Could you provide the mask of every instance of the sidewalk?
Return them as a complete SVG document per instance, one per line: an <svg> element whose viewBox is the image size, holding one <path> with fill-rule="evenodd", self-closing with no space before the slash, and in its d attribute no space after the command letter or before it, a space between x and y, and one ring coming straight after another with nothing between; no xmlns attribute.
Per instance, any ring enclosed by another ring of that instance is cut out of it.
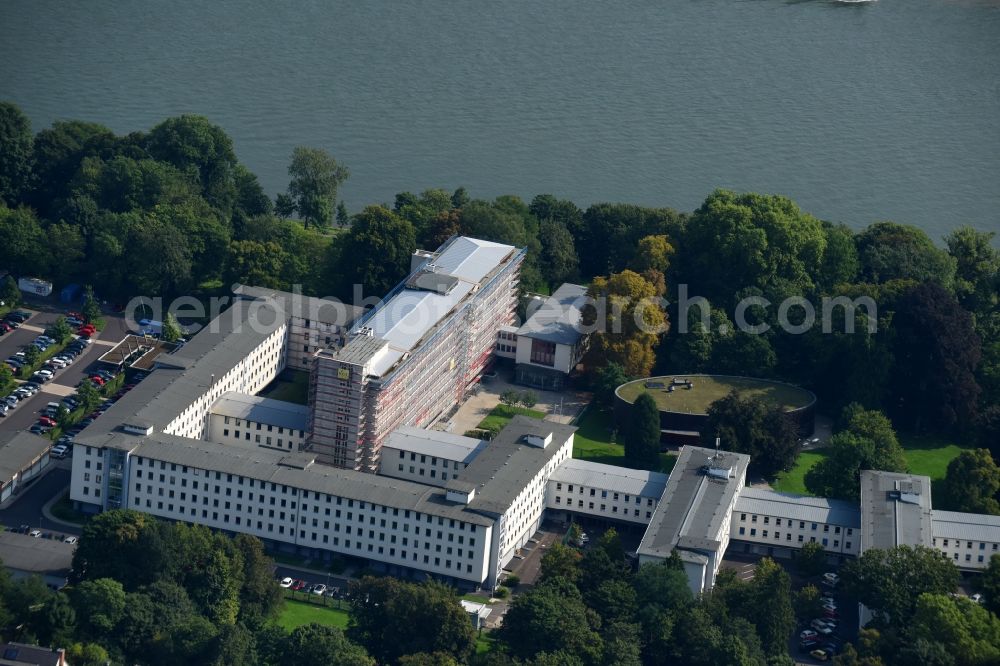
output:
<svg viewBox="0 0 1000 666"><path fill-rule="evenodd" d="M42 513L45 519L50 521L55 524L65 527L72 528L79 531L83 526L80 524L65 521L54 516L51 511L51 507L60 500L63 495L67 493L65 489L58 492L42 506Z"/></svg>

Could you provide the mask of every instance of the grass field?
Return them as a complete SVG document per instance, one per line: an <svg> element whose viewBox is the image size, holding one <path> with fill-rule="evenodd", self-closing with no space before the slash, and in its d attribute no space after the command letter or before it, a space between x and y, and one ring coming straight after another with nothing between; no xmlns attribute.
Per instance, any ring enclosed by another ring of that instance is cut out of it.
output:
<svg viewBox="0 0 1000 666"><path fill-rule="evenodd" d="M650 392L661 410L695 414L704 414L712 403L728 395L734 388L748 395L763 399L771 404L779 405L787 409L794 409L806 406L814 401L814 396L809 391L785 384L749 378L699 375L684 376L693 383L693 389L688 389L678 386L670 393L664 387L669 386L673 377L669 376L635 380L620 387L619 395L628 402L632 402L643 392ZM646 387L646 383L663 385L663 387Z"/></svg>
<svg viewBox="0 0 1000 666"><path fill-rule="evenodd" d="M574 440L573 457L598 463L628 467L624 459L624 448L623 444L612 441L613 417L610 411L601 410L591 404L576 424L578 428ZM669 473L676 461L676 456L668 453L660 453L660 472Z"/></svg>
<svg viewBox="0 0 1000 666"><path fill-rule="evenodd" d="M286 370L260 393L259 396L303 405L308 405L308 389L309 373L304 371Z"/></svg>
<svg viewBox="0 0 1000 666"><path fill-rule="evenodd" d="M349 614L346 610L339 610L335 608L325 607L304 602L286 599L286 605L278 619L278 624L289 631L299 626L315 623L327 626L333 626L343 629L347 627Z"/></svg>
<svg viewBox="0 0 1000 666"><path fill-rule="evenodd" d="M943 479L947 471L948 464L964 450L969 447L960 446L947 439L935 436L900 434L898 436L910 472L915 474L929 476L933 482ZM791 471L781 474L772 486L776 491L801 494L809 494L804 485L804 477L811 468L826 456L826 449L818 449L801 453L795 467Z"/></svg>
<svg viewBox="0 0 1000 666"><path fill-rule="evenodd" d="M494 430L498 432L501 429L516 415L523 415L538 419L543 419L545 415L542 411L524 408L525 407L511 407L507 405L501 404L493 408L489 414L479 423L478 428L485 430Z"/></svg>
<svg viewBox="0 0 1000 666"><path fill-rule="evenodd" d="M822 448L800 453L796 465L791 471L781 473L772 485L775 491L804 495L810 494L805 487L804 478L807 472L821 460L826 457L826 450Z"/></svg>

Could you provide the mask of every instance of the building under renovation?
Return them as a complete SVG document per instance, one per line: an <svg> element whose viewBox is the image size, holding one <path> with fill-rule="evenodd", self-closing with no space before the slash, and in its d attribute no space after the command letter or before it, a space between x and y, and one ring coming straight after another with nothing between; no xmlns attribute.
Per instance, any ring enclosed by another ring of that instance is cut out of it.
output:
<svg viewBox="0 0 1000 666"><path fill-rule="evenodd" d="M306 448L316 454L318 462L371 472L377 471L380 448L390 432L403 425L426 426L464 399L467 392L477 383L492 354L499 329L514 321L520 272L525 250L502 244L455 236L434 253L421 258L414 271L375 308L355 323L343 348L322 350L316 354L310 380L309 400L311 419Z"/></svg>

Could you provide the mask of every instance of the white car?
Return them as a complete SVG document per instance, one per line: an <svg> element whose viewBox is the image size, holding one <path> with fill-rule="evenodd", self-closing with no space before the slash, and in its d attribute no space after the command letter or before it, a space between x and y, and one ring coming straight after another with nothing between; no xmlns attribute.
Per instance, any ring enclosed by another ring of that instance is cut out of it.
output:
<svg viewBox="0 0 1000 666"><path fill-rule="evenodd" d="M78 541L78 537L74 536L68 536L63 539L64 543L71 544L76 544Z"/></svg>
<svg viewBox="0 0 1000 666"><path fill-rule="evenodd" d="M317 584L312 587L311 592L316 595L323 595L326 591L328 587L324 584Z"/></svg>
<svg viewBox="0 0 1000 666"><path fill-rule="evenodd" d="M54 376L53 372L49 370L41 369L36 372L37 375L50 379Z"/></svg>
<svg viewBox="0 0 1000 666"><path fill-rule="evenodd" d="M279 586L286 589L291 587L295 581L289 577L285 577L279 582Z"/></svg>
<svg viewBox="0 0 1000 666"><path fill-rule="evenodd" d="M56 369L61 369L66 367L67 363L60 359L56 358L52 358L46 363Z"/></svg>
<svg viewBox="0 0 1000 666"><path fill-rule="evenodd" d="M974 602L978 604L982 604L984 603L984 599L982 595L978 593L974 593L976 594L971 595L970 599Z"/></svg>
<svg viewBox="0 0 1000 666"><path fill-rule="evenodd" d="M56 459L61 459L65 458L70 448L62 444L58 444L52 448L50 452L50 456Z"/></svg>
<svg viewBox="0 0 1000 666"><path fill-rule="evenodd" d="M39 529L34 529L29 532L29 536L33 537L34 538L40 538L42 533Z"/></svg>

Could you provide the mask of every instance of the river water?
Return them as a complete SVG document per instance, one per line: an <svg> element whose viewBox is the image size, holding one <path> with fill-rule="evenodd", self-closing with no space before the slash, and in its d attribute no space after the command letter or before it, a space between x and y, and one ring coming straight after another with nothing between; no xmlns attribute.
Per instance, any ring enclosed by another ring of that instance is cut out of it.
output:
<svg viewBox="0 0 1000 666"><path fill-rule="evenodd" d="M288 159L294 145L322 146L353 172L341 192L352 212L367 203L390 202L397 191L464 185L473 196L556 194L585 206L596 201L622 201L692 210L715 187L783 193L820 218L861 226L882 218L919 225L937 239L961 223L1000 231L1000 3L996 0L880 0L868 3L762 0L508 0L493 3L465 0L171 2L0 0L0 98L20 104L37 130L60 118L98 121L121 133L148 128L169 115L200 112L231 134L238 154L272 195L286 187Z"/></svg>

